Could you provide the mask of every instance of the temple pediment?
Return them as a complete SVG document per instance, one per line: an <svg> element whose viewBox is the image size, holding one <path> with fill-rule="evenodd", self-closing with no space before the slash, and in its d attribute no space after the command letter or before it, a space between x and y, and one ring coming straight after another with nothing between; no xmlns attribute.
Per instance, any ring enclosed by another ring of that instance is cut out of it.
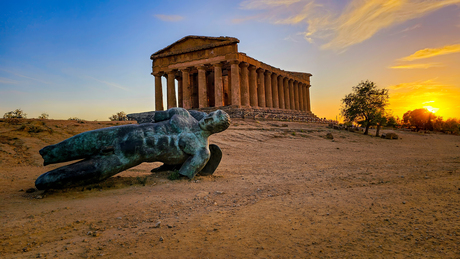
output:
<svg viewBox="0 0 460 259"><path fill-rule="evenodd" d="M239 43L239 41L237 38L229 37L217 37L195 36L187 36L161 50L158 51L151 55L151 59L168 56L181 54L201 50Z"/></svg>

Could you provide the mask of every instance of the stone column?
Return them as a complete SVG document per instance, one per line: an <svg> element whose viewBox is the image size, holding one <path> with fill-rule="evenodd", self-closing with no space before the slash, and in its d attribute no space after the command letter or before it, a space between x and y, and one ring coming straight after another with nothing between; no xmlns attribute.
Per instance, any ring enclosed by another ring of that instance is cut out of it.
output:
<svg viewBox="0 0 460 259"><path fill-rule="evenodd" d="M278 82L278 75L274 73L272 73L271 76L272 88L272 92L273 108L279 108L280 106L279 107L280 102L279 99Z"/></svg>
<svg viewBox="0 0 460 259"><path fill-rule="evenodd" d="M214 65L214 82L215 92L215 107L219 107L224 105L223 102L223 89L222 70L222 63L217 63L215 64Z"/></svg>
<svg viewBox="0 0 460 259"><path fill-rule="evenodd" d="M306 85L306 91L307 107L307 111L310 112L311 112L311 108L310 95L309 88L312 86L310 85Z"/></svg>
<svg viewBox="0 0 460 259"><path fill-rule="evenodd" d="M303 92L304 94L303 88L303 84L300 82L298 82L299 92L299 108L301 111L305 111L304 108L304 103Z"/></svg>
<svg viewBox="0 0 460 259"><path fill-rule="evenodd" d="M278 78L278 86L279 104L279 108L281 109L285 109L285 97L284 82L284 77L280 75Z"/></svg>
<svg viewBox="0 0 460 259"><path fill-rule="evenodd" d="M290 101L290 108L291 110L295 110L295 98L294 94L295 94L293 83L294 81L293 79L289 79L288 82L289 87Z"/></svg>
<svg viewBox="0 0 460 259"><path fill-rule="evenodd" d="M285 109L291 109L290 104L290 93L289 80L291 79L287 78L284 78L284 84L285 100Z"/></svg>
<svg viewBox="0 0 460 259"><path fill-rule="evenodd" d="M248 68L249 64L245 62L243 62L240 64L241 72L241 105L244 106L250 106L249 93L249 85Z"/></svg>
<svg viewBox="0 0 460 259"><path fill-rule="evenodd" d="M174 71L168 71L167 74L167 108L169 109L175 107L177 107L176 95L175 86L175 77L176 71L172 70Z"/></svg>
<svg viewBox="0 0 460 259"><path fill-rule="evenodd" d="M207 86L206 73L206 69L204 65L200 65L197 67L198 71L198 94L199 108L201 108L208 107L207 92Z"/></svg>
<svg viewBox="0 0 460 259"><path fill-rule="evenodd" d="M231 105L235 105L239 106L241 105L240 88L239 66L240 61L236 60L232 60L231 62L230 60L231 68L231 88Z"/></svg>
<svg viewBox="0 0 460 259"><path fill-rule="evenodd" d="M265 78L264 71L266 70L258 68L260 69L257 70L258 76L257 75L259 84L257 88L258 100L258 106L261 107L266 107L266 99Z"/></svg>
<svg viewBox="0 0 460 259"><path fill-rule="evenodd" d="M289 81L289 85L290 84L292 88L291 89L291 108L294 110L299 110L299 102L297 102L298 99L296 98L298 97L297 94L299 93L296 89L295 90L296 86L294 79L293 79Z"/></svg>
<svg viewBox="0 0 460 259"><path fill-rule="evenodd" d="M271 74L273 73L267 70L266 70L264 74L265 79L264 77L265 101L265 106L271 108L273 108L272 88L271 81Z"/></svg>
<svg viewBox="0 0 460 259"><path fill-rule="evenodd" d="M178 102L177 107L183 107L183 84L182 77L176 73L175 79L177 80L178 84Z"/></svg>
<svg viewBox="0 0 460 259"><path fill-rule="evenodd" d="M187 109L191 109L192 107L191 97L190 78L190 69L186 69L188 68L184 69L181 69L182 73L182 88L183 98L182 96L183 102L183 108Z"/></svg>
<svg viewBox="0 0 460 259"><path fill-rule="evenodd" d="M258 103L257 76L256 67L252 65L250 66L249 67L249 92L250 102L250 106L255 107L259 106L258 105Z"/></svg>
<svg viewBox="0 0 460 259"><path fill-rule="evenodd" d="M155 80L155 110L158 111L164 110L163 101L162 83L161 79L163 75L163 74L161 71L160 73L156 73L154 74Z"/></svg>
<svg viewBox="0 0 460 259"><path fill-rule="evenodd" d="M294 90L294 94L295 110L299 111L299 94L298 83L299 82L295 81L293 83Z"/></svg>

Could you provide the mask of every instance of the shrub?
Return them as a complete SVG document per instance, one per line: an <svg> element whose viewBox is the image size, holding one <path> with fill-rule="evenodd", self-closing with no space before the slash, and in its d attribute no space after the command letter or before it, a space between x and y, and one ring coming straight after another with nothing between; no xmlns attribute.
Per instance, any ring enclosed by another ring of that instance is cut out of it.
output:
<svg viewBox="0 0 460 259"><path fill-rule="evenodd" d="M16 109L16 110L5 113L3 117L5 119L14 119L12 118L20 119L24 118L25 119L27 114L26 114L20 109Z"/></svg>
<svg viewBox="0 0 460 259"><path fill-rule="evenodd" d="M39 117L38 115L38 119L48 119L49 118L49 114L45 113L42 113Z"/></svg>
<svg viewBox="0 0 460 259"><path fill-rule="evenodd" d="M79 123L84 123L84 120L81 119L77 117L72 117L67 120L75 121Z"/></svg>
<svg viewBox="0 0 460 259"><path fill-rule="evenodd" d="M125 112L122 111L115 114L108 118L112 121L127 121L128 119L128 118Z"/></svg>

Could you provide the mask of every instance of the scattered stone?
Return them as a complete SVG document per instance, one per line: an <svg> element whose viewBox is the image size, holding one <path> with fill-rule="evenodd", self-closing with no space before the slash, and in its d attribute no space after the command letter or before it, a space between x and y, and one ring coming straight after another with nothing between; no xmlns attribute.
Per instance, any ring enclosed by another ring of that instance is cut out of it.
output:
<svg viewBox="0 0 460 259"><path fill-rule="evenodd" d="M288 124L282 124L281 127L288 127Z"/></svg>
<svg viewBox="0 0 460 259"><path fill-rule="evenodd" d="M333 133L327 133L326 138L329 139L334 139L333 135L331 134Z"/></svg>
<svg viewBox="0 0 460 259"><path fill-rule="evenodd" d="M32 193L36 191L36 189L34 188L30 188L26 190L26 193Z"/></svg>
<svg viewBox="0 0 460 259"><path fill-rule="evenodd" d="M168 224L167 227L169 228L173 228L173 226Z"/></svg>
<svg viewBox="0 0 460 259"><path fill-rule="evenodd" d="M161 225L161 221L157 221L152 227L153 228L159 228Z"/></svg>
<svg viewBox="0 0 460 259"><path fill-rule="evenodd" d="M406 204L405 200L404 202L403 200L402 204Z"/></svg>
<svg viewBox="0 0 460 259"><path fill-rule="evenodd" d="M18 190L21 192L25 190L23 189Z"/></svg>
<svg viewBox="0 0 460 259"><path fill-rule="evenodd" d="M219 194L224 194L224 192L222 191L217 191L214 193Z"/></svg>
<svg viewBox="0 0 460 259"><path fill-rule="evenodd" d="M163 242L164 240L164 239L161 235L159 241Z"/></svg>
<svg viewBox="0 0 460 259"><path fill-rule="evenodd" d="M38 195L34 198L38 199L42 199L44 196L40 195Z"/></svg>

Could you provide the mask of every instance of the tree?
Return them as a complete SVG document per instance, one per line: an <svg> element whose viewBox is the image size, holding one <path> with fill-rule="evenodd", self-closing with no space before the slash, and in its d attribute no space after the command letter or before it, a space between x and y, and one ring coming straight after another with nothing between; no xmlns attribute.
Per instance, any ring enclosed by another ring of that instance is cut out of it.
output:
<svg viewBox="0 0 460 259"><path fill-rule="evenodd" d="M405 124L409 127L414 127L417 132L421 130L433 130L433 121L436 121L436 116L425 108L420 108L422 109L416 109L412 111L407 111L403 116L403 120Z"/></svg>
<svg viewBox="0 0 460 259"><path fill-rule="evenodd" d="M378 89L374 82L367 80L368 81L362 82L353 88L353 92L347 95L342 100L342 106L341 113L347 122L355 122L366 126L364 134L367 135L370 126L378 122L379 117L383 116L389 98L388 89Z"/></svg>
<svg viewBox="0 0 460 259"><path fill-rule="evenodd" d="M122 111L115 114L108 118L112 121L127 121L128 119L128 118L125 112Z"/></svg>
<svg viewBox="0 0 460 259"><path fill-rule="evenodd" d="M16 110L5 113L3 117L5 119L14 119L12 118L20 119L24 118L25 119L27 115L20 109L16 109Z"/></svg>
<svg viewBox="0 0 460 259"><path fill-rule="evenodd" d="M460 133L460 120L458 120L454 118L448 118L443 124L443 131L447 133L457 134Z"/></svg>
<svg viewBox="0 0 460 259"><path fill-rule="evenodd" d="M399 126L399 118L397 118L392 115L391 115L387 117L387 121L386 126L395 128L395 127Z"/></svg>
<svg viewBox="0 0 460 259"><path fill-rule="evenodd" d="M42 113L39 117L38 115L38 119L48 119L49 118L49 114L45 113Z"/></svg>

